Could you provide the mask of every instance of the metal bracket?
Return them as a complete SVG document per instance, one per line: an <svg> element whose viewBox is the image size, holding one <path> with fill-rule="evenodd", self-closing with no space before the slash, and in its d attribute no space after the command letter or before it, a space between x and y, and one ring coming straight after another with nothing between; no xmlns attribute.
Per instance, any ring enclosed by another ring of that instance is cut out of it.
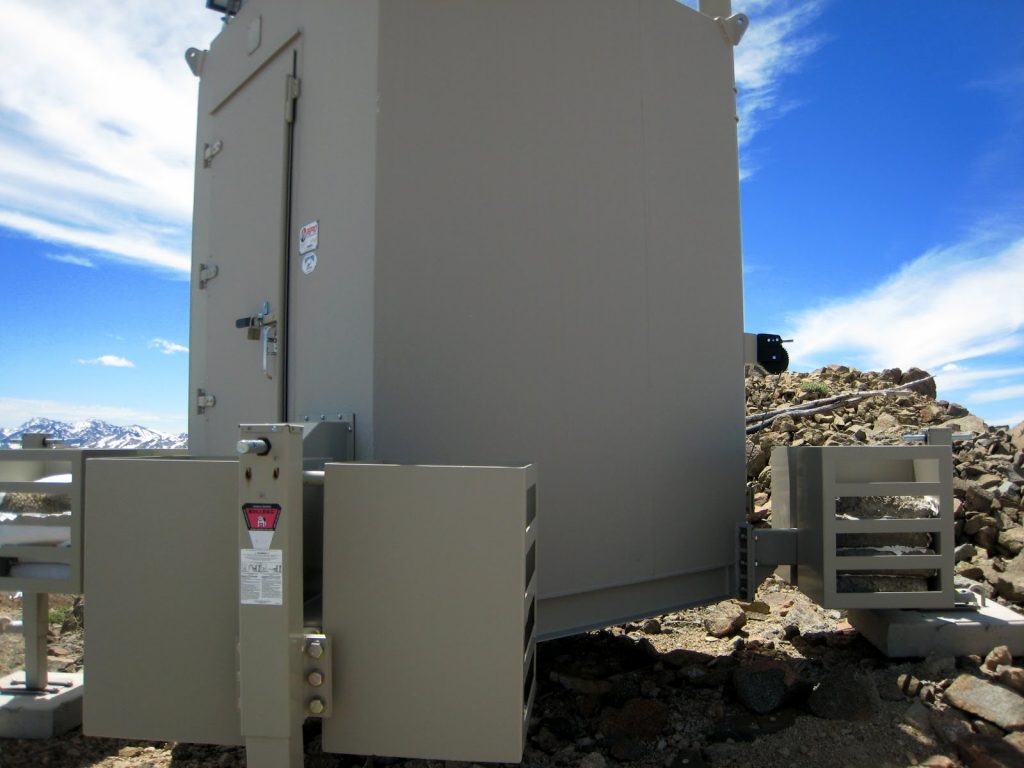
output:
<svg viewBox="0 0 1024 768"><path fill-rule="evenodd" d="M981 584L974 585L969 588L955 590L957 607L961 607L975 609L987 607L987 598L981 590Z"/></svg>
<svg viewBox="0 0 1024 768"><path fill-rule="evenodd" d="M214 395L206 393L203 389L199 388L196 392L196 413L200 415L204 414L206 409L216 406L216 398Z"/></svg>
<svg viewBox="0 0 1024 768"><path fill-rule="evenodd" d="M203 167L210 167L212 163L213 158L223 150L223 141L218 139L211 144L204 144L203 157Z"/></svg>
<svg viewBox="0 0 1024 768"><path fill-rule="evenodd" d="M755 528L749 524L739 524L737 528L736 561L737 583L737 595L744 600L753 600L758 587L779 565L796 565L798 561L798 528Z"/></svg>
<svg viewBox="0 0 1024 768"><path fill-rule="evenodd" d="M303 438L304 470L322 470L326 461L355 461L355 415L350 413L338 413L329 415L307 416L303 419L304 434Z"/></svg>
<svg viewBox="0 0 1024 768"><path fill-rule="evenodd" d="M717 20L727 40L734 46L738 45L747 30L749 26L749 18L744 14L740 13L731 15L727 18L718 18Z"/></svg>
<svg viewBox="0 0 1024 768"><path fill-rule="evenodd" d="M198 285L199 289L205 289L207 284L212 280L218 276L219 272L218 266L212 263L200 264L198 271Z"/></svg>
<svg viewBox="0 0 1024 768"><path fill-rule="evenodd" d="M303 649L303 673L304 683L303 704L306 716L320 718L330 717L333 708L331 663L332 651L329 637L321 633L307 633L304 638Z"/></svg>
<svg viewBox="0 0 1024 768"><path fill-rule="evenodd" d="M184 55L187 64L190 70L195 77L201 77L202 70L204 65L207 54L207 50L201 50L194 47L190 47L186 51Z"/></svg>

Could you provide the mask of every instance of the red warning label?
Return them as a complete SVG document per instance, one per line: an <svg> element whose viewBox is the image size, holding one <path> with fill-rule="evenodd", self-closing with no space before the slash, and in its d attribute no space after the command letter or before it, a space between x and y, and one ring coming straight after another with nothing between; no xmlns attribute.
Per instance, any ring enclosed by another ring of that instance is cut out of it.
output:
<svg viewBox="0 0 1024 768"><path fill-rule="evenodd" d="M281 511L281 506L277 504L264 504L252 503L242 505L242 513L249 531L276 531Z"/></svg>

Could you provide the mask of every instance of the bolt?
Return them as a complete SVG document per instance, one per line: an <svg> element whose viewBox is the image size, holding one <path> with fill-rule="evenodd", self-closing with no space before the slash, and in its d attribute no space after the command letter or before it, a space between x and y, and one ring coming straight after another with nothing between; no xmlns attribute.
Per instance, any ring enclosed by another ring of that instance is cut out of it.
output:
<svg viewBox="0 0 1024 768"><path fill-rule="evenodd" d="M324 674L318 670L312 670L307 677L307 682L314 687L318 687L322 685L324 681Z"/></svg>
<svg viewBox="0 0 1024 768"><path fill-rule="evenodd" d="M325 702L320 698L318 697L311 700L308 705L308 711L314 715L320 715L325 711L326 707Z"/></svg>
<svg viewBox="0 0 1024 768"><path fill-rule="evenodd" d="M319 640L312 640L307 644L306 649L307 654L314 659L318 659L322 657L324 652L324 648L322 642Z"/></svg>

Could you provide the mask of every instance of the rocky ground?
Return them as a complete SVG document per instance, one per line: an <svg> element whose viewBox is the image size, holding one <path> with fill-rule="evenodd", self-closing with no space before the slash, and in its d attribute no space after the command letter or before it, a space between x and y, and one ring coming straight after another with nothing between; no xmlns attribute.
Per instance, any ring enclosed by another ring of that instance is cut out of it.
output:
<svg viewBox="0 0 1024 768"><path fill-rule="evenodd" d="M754 602L729 601L539 645L537 693L523 765L537 768L634 766L644 768L865 766L1024 766L1024 671L1002 647L984 657L887 660L852 629L841 612L823 610L781 580L773 578L763 585ZM892 443L922 427L946 425L977 436L954 448L958 578L1017 610L1024 599L1024 528L1020 527L1024 428L989 428L958 405L935 400L934 388L921 371L861 373L839 365L811 373L749 378L748 413L761 413L792 404L803 405L849 391L877 391L918 380L914 390L840 403L834 410L797 417L782 415L749 437L747 465L756 505L750 518L763 526L771 523L769 452L772 446ZM75 732L46 742L0 740L0 766L242 766L242 749L92 739ZM81 664L81 630L67 601L51 629L51 667L69 670ZM309 731L307 765L317 767L380 764L417 768L464 768L462 764L322 755L315 731ZM20 663L17 639L0 635L0 673ZM17 616L18 605L3 597L0 615Z"/></svg>

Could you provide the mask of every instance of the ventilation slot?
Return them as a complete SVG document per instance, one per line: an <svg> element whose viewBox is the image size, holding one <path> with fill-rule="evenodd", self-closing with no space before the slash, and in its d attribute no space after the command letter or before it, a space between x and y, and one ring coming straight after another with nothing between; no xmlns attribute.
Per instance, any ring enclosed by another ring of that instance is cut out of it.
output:
<svg viewBox="0 0 1024 768"><path fill-rule="evenodd" d="M533 635L535 620L535 604L536 600L534 597L531 601L525 626L524 639L524 656L528 653L530 646L530 642Z"/></svg>
<svg viewBox="0 0 1024 768"><path fill-rule="evenodd" d="M536 516L536 485L531 485L527 492L526 517L526 527L528 530Z"/></svg>
<svg viewBox="0 0 1024 768"><path fill-rule="evenodd" d="M536 566L536 541L530 547L526 557L525 582L524 589L528 589L534 574Z"/></svg>
<svg viewBox="0 0 1024 768"><path fill-rule="evenodd" d="M528 712L528 710L534 681L535 665L535 656L531 661L527 672L523 690L523 696L524 718Z"/></svg>

